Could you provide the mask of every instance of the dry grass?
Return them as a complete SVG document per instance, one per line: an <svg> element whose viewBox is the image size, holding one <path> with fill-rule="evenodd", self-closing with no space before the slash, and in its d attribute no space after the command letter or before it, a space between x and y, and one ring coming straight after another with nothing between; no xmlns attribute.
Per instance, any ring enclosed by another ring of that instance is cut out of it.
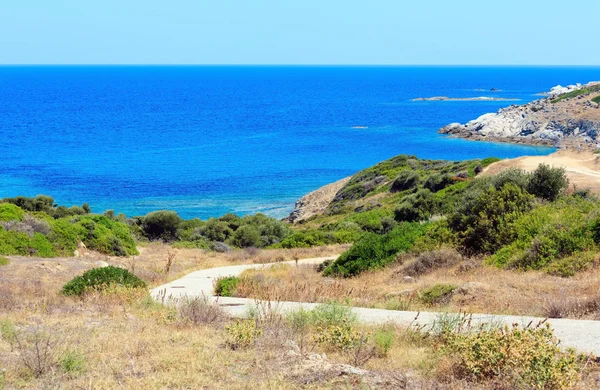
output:
<svg viewBox="0 0 600 390"><path fill-rule="evenodd" d="M244 273L237 290L239 296L290 301L323 302L331 300L346 301L355 306L376 307L398 310L445 310L458 312L487 313L544 316L556 316L573 318L600 319L600 307L598 291L600 276L595 268L570 278L562 278L535 271L523 272L504 270L481 265L481 260L470 259L458 264L453 260L440 268L429 265L421 267L424 263L419 262L419 272L413 272L415 261L407 260L404 264L378 271L363 273L360 277L347 279L324 278L311 266L290 266L284 265L265 270L251 270ZM418 299L419 293L425 289L440 283L451 284L458 286L449 303L445 305L427 306ZM562 309L551 308L560 304ZM565 302L563 297L569 297L569 302ZM406 278L407 273L415 277Z"/></svg>
<svg viewBox="0 0 600 390"><path fill-rule="evenodd" d="M64 282L90 268L97 259L119 264L116 259L85 257L62 260L11 257L11 263L1 269L0 281L0 387L11 388L110 389L168 388L287 389L311 388L443 389L486 388L486 384L465 383L450 376L443 377L444 367L434 340L416 329L393 327L394 343L385 354L370 355L367 361L361 351L350 353L333 351L323 357L324 350L314 342L315 328L300 330L276 313L277 303L265 303L254 310L254 321L262 330L260 336L248 347L233 351L226 346L229 336L225 327L234 321L224 314L221 308L201 299L185 302L177 308L162 306L150 300L147 291L114 288L100 292L89 293L80 299L60 295L59 290ZM250 262L262 262L299 257L313 257L334 254L334 249L326 248L296 253L289 251L231 253L219 255L183 250L174 258L168 276L163 273L170 248L161 246L147 247L131 266L140 275L157 273L156 281L161 282L185 271L209 266ZM367 284L378 280L399 284L393 269L381 273L368 274L364 280L324 281L322 286L314 288L304 284L304 294L319 302L321 294L330 294L336 299L348 295L357 302L375 291ZM311 267L279 266L270 271L277 281L292 274L309 282L318 276ZM380 328L358 327L359 332L375 334ZM372 293L373 300L387 291L383 289ZM17 332L17 339L10 336L11 327ZM353 362L361 363L360 367L347 366ZM304 344L302 350L298 346L301 338Z"/></svg>

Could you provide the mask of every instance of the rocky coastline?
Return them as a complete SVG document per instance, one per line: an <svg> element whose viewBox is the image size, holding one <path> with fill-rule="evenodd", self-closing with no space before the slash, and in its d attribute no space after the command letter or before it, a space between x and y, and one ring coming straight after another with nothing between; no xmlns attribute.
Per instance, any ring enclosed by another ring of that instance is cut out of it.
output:
<svg viewBox="0 0 600 390"><path fill-rule="evenodd" d="M600 82L592 82L584 85L578 84L565 87L557 86L545 93L545 97L523 105L512 105L497 112L485 114L465 124L457 123L452 123L439 129L439 133L472 140L479 140L565 147L573 145L577 147L588 146L596 147L600 140L600 106L597 102L600 96Z"/></svg>

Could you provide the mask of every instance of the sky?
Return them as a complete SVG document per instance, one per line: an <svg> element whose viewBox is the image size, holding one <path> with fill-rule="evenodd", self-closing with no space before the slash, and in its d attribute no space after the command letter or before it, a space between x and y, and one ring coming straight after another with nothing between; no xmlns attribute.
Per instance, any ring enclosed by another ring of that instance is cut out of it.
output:
<svg viewBox="0 0 600 390"><path fill-rule="evenodd" d="M0 64L288 64L459 65L600 65L600 45L597 19L600 14L600 0L409 0L293 0L0 0Z"/></svg>

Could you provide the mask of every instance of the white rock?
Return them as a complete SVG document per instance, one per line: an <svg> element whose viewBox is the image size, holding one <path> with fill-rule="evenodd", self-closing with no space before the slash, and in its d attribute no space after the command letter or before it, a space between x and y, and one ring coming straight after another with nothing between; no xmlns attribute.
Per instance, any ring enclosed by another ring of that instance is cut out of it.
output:
<svg viewBox="0 0 600 390"><path fill-rule="evenodd" d="M100 268L104 267L108 267L110 265L107 262L103 261L97 261L96 260L95 265Z"/></svg>

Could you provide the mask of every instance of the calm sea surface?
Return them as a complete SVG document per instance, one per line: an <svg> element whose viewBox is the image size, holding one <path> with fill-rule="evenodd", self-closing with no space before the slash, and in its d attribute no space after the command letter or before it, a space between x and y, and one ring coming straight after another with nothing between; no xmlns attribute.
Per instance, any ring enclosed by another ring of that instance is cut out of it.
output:
<svg viewBox="0 0 600 390"><path fill-rule="evenodd" d="M157 209L174 209L185 217L209 218L231 211L239 214L263 212L280 218L290 212L297 197L380 161L402 153L413 154L420 157L459 160L491 156L502 157L550 153L553 149L452 139L436 134L438 128L451 122L463 122L514 103L505 101L413 102L411 98L437 96L464 97L491 96L521 99L520 104L537 98L536 94L553 86L600 79L600 68L506 67L78 67L0 67L0 197L43 194L52 195L60 205L88 202L96 213L109 209L136 216ZM502 92L489 92L492 87Z"/></svg>

